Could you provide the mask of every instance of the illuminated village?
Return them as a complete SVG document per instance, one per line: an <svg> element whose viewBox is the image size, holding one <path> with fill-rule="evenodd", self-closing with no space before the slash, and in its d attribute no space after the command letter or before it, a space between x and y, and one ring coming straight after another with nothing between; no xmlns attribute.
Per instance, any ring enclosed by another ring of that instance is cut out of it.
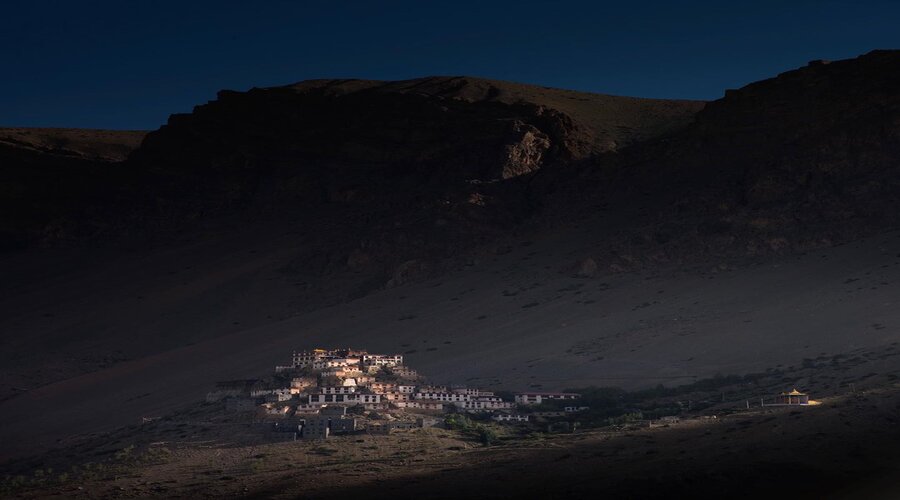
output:
<svg viewBox="0 0 900 500"><path fill-rule="evenodd" d="M419 373L404 363L403 354L373 354L364 350L344 349L314 349L293 353L291 365L275 366L274 376L265 379L226 381L217 383L216 390L207 394L207 403L223 403L225 411L252 415L255 423L260 424L278 439L323 439L335 435L362 433L381 435L419 428L444 427L452 415L464 415L472 419L502 424L535 426L553 432L556 428L569 433L578 428L580 417L592 408L584 405L582 395L574 392L519 392L504 398L494 392L466 386L431 384ZM777 395L768 402L761 398L758 407L818 405L809 396L794 389ZM679 417L690 404L674 409L673 414L657 416L655 424L668 425L681 422ZM641 416L628 422L633 425L654 426L653 420Z"/></svg>
<svg viewBox="0 0 900 500"><path fill-rule="evenodd" d="M529 422L530 415L516 413L517 406L539 405L548 401L578 400L580 394L557 392L531 392L515 394L515 401L507 401L490 391L461 386L431 385L415 370L404 364L403 356L398 354L371 354L364 350L344 349L315 349L310 351L294 352L291 365L277 366L272 381L247 380L220 382L216 391L207 394L207 402L225 400L225 409L232 411L254 412L270 422L277 432L289 433L294 439L320 439L334 435L362 431L372 434L389 434L394 430L443 426L445 413L459 413L489 415L494 422L509 423ZM588 408L572 405L557 413L582 411Z"/></svg>

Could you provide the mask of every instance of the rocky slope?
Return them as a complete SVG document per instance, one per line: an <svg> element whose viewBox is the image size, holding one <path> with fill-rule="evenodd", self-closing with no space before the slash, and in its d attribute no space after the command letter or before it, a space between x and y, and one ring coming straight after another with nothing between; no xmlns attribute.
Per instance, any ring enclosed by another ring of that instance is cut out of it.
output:
<svg viewBox="0 0 900 500"><path fill-rule="evenodd" d="M616 253L694 255L700 250L724 254L751 254L797 250L861 236L896 224L893 205L897 201L898 113L898 52L876 51L856 59L831 63L819 62L734 91L712 103L640 99L581 93L466 77L435 77L404 81L318 80L245 92L222 91L216 99L150 133L120 169L98 169L98 148L59 183L33 172L58 174L59 169L5 170L11 186L2 198L17 215L6 220L7 235L50 243L122 238L140 244L165 242L173 234L267 220L311 235L296 261L329 272L360 272L377 286L402 281L443 260L482 248L503 250L503 239L528 223L551 226L580 217L618 217L631 227L616 239L606 234ZM19 162L52 164L73 159L32 155L49 141L33 141L29 147L15 149ZM72 193L53 192L53 185L64 185Z"/></svg>
<svg viewBox="0 0 900 500"><path fill-rule="evenodd" d="M856 59L832 62L814 60L806 67L726 93L724 98L711 104L698 115L684 146L687 166L711 174L716 183L734 196L733 202L743 206L764 208L779 204L800 212L825 210L821 217L879 217L886 207L873 205L896 200L900 180L896 177L900 145L900 51L875 51Z"/></svg>
<svg viewBox="0 0 900 500"><path fill-rule="evenodd" d="M796 252L847 241L897 227L900 221L894 208L900 199L900 108L900 51L875 51L855 59L834 62L814 61L805 67L726 93L725 98L709 103L688 127L658 140L652 140L613 154L599 155L585 167L564 171L562 176L543 176L545 205L557 208L546 216L551 221L570 218L572 206L580 207L582 216L614 217L631 209L630 229L615 239L617 253L642 254L646 261L685 258L691 256L748 256Z"/></svg>
<svg viewBox="0 0 900 500"><path fill-rule="evenodd" d="M135 174L132 219L163 229L182 228L184 220L208 221L218 217L236 216L245 220L277 220L310 236L291 266L311 281L339 273L352 273L359 278L338 300L439 272L442 261L485 245L491 246L531 217L541 205L528 186L537 171L557 169L684 127L703 103L632 98L580 93L465 77L435 77L408 81L315 80L282 87L220 92L217 99L185 115L173 115L166 126L149 134L125 165ZM120 225L137 226L126 220Z"/></svg>

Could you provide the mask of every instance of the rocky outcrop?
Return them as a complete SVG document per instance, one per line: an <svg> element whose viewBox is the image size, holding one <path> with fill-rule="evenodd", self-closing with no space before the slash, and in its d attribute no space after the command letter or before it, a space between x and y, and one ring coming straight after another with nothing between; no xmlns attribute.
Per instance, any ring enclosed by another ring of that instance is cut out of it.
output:
<svg viewBox="0 0 900 500"><path fill-rule="evenodd" d="M505 146L506 157L502 161L501 179L507 179L534 172L541 168L545 155L552 145L550 139L546 134L534 127L517 121L513 127L515 135L511 142Z"/></svg>

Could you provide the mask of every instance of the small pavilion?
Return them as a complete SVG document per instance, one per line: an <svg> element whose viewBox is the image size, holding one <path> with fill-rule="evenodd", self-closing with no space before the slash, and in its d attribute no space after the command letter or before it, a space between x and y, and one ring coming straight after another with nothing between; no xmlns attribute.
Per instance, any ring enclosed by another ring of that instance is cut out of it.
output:
<svg viewBox="0 0 900 500"><path fill-rule="evenodd" d="M809 405L809 395L804 393L799 392L795 387L791 392L784 392L776 396L775 404L780 405Z"/></svg>

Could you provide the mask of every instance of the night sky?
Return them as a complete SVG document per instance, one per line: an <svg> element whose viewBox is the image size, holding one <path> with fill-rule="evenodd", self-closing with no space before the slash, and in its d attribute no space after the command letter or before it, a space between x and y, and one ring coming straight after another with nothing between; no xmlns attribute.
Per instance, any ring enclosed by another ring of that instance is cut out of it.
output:
<svg viewBox="0 0 900 500"><path fill-rule="evenodd" d="M809 60L849 58L876 48L900 48L900 2L855 1L641 2L517 2L285 1L62 1L22 0L4 3L0 17L0 59L4 71L0 83L0 126L49 126L132 129L151 129L163 124L170 113L191 111L192 106L214 98L217 90L279 85L311 78L405 79L429 75L471 75L602 93L650 97L714 99L730 89L806 64Z"/></svg>

